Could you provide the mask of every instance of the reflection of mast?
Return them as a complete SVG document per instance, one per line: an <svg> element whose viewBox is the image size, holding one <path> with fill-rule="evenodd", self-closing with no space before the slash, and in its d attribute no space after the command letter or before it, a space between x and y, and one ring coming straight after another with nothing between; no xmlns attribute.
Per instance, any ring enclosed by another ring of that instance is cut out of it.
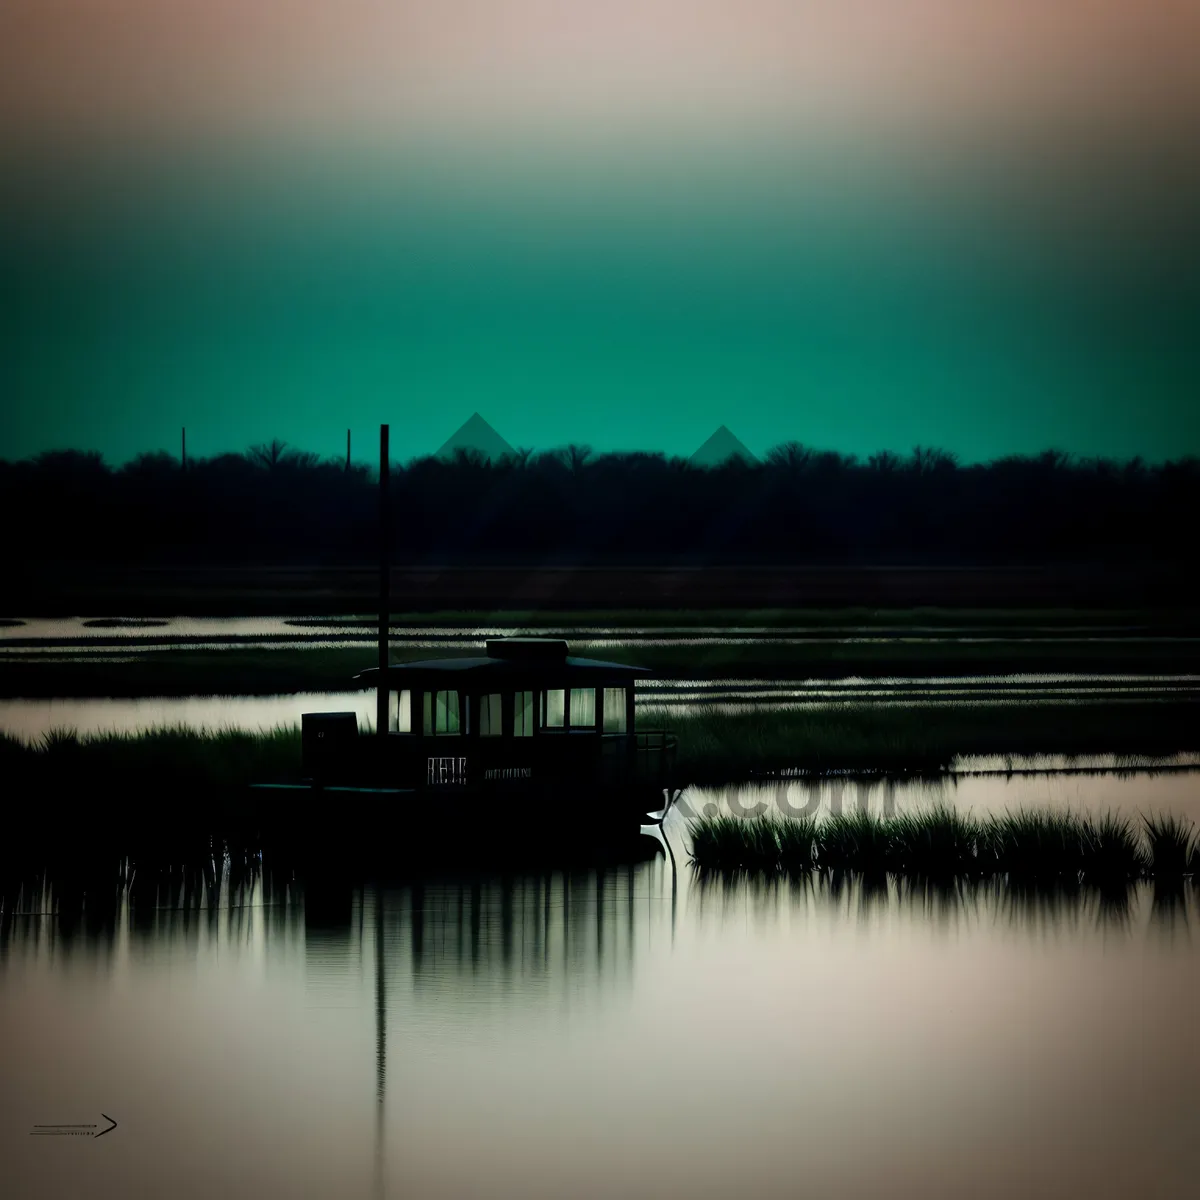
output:
<svg viewBox="0 0 1200 1200"><path fill-rule="evenodd" d="M665 849L671 872L671 893L670 916L671 943L674 945L676 931L678 900L678 873L677 864L666 825L672 807L678 799L680 793L676 792L675 798L668 798L661 816L642 827L643 834L657 839Z"/></svg>
<svg viewBox="0 0 1200 1200"><path fill-rule="evenodd" d="M386 1087L386 1010L384 948L384 915L382 899L377 887L375 893L375 974L376 996L375 1012L376 1030L376 1078L377 1100L376 1143L376 1195L382 1197L384 1193L383 1149L384 1141L384 1107Z"/></svg>

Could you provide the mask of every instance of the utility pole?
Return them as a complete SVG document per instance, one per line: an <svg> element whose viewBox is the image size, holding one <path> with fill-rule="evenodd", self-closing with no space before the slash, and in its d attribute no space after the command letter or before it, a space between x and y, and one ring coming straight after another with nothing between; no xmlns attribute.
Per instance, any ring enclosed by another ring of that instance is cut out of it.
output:
<svg viewBox="0 0 1200 1200"><path fill-rule="evenodd" d="M390 603L390 559L391 529L389 495L389 425L383 423L380 428L379 504L379 614L378 637L378 674L376 732L379 737L387 738L390 720L390 695L388 681Z"/></svg>

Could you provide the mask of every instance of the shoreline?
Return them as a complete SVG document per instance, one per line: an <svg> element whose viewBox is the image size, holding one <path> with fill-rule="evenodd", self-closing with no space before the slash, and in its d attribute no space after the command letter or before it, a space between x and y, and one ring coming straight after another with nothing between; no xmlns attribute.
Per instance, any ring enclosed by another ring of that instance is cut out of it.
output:
<svg viewBox="0 0 1200 1200"><path fill-rule="evenodd" d="M411 564L394 566L390 572L392 609L397 613L445 610L592 610L876 608L948 607L978 608L1178 609L1179 597L1191 595L1189 564L1149 559L1102 563L792 565L763 562L688 564ZM95 563L29 562L16 564L5 600L5 617L33 611L47 615L160 616L164 614L320 616L378 611L378 567L374 564L344 564L103 566Z"/></svg>

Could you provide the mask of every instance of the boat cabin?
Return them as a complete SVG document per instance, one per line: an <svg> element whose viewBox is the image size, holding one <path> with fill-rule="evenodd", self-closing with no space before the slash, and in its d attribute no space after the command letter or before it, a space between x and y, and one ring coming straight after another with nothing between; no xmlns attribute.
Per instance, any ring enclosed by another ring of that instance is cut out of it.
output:
<svg viewBox="0 0 1200 1200"><path fill-rule="evenodd" d="M318 785L369 769L375 782L422 791L465 790L490 794L513 791L635 789L655 799L666 782L660 780L674 749L674 740L664 731L635 730L634 681L651 673L644 668L572 656L565 640L537 638L500 638L487 641L484 656L437 659L388 665L387 672L389 727L386 737L359 738L343 716L340 735L335 729L339 713L305 716L305 773ZM380 685L377 667L354 678Z"/></svg>

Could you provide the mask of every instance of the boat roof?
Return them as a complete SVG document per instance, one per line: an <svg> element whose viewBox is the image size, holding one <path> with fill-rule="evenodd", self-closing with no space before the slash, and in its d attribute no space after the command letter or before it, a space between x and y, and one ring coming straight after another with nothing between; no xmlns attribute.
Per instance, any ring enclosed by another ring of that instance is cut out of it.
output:
<svg viewBox="0 0 1200 1200"><path fill-rule="evenodd" d="M389 664L388 675L408 676L420 674L449 674L466 675L472 679L509 678L535 678L549 682L564 678L573 681L589 678L639 677L653 674L648 668L573 656L547 661L511 658L497 658L484 656L436 659ZM377 666L358 672L354 680L370 680L380 672Z"/></svg>
<svg viewBox="0 0 1200 1200"><path fill-rule="evenodd" d="M468 676L472 679L500 677L530 679L540 682L596 680L642 676L652 674L648 668L571 656L566 640L534 637L503 637L487 639L485 656L443 658L389 664L388 671L404 676L451 673ZM379 672L378 667L366 669L353 677L357 680L368 679Z"/></svg>

